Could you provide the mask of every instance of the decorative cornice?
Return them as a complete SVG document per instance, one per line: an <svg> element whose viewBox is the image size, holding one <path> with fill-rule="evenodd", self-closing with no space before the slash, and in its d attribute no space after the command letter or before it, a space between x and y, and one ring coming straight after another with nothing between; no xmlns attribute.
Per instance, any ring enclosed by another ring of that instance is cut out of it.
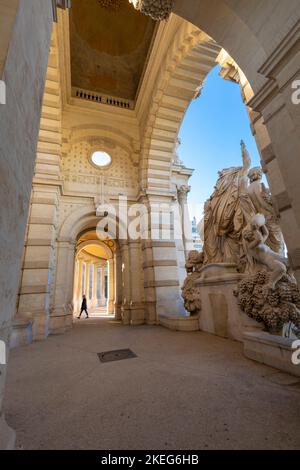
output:
<svg viewBox="0 0 300 470"><path fill-rule="evenodd" d="M278 92L278 87L277 83L273 80L270 79L254 96L247 104L252 110L260 112L277 94Z"/></svg>
<svg viewBox="0 0 300 470"><path fill-rule="evenodd" d="M298 53L300 45L300 21L299 19L293 27L271 54L261 67L259 68L258 73L264 75L268 80L267 82L247 104L251 108L256 111L261 111L278 93L283 86L283 85L280 86L276 80L277 77L280 72L296 53Z"/></svg>
<svg viewBox="0 0 300 470"><path fill-rule="evenodd" d="M287 56L294 55L294 53L299 51L300 33L300 20L298 20L294 26L284 38L279 45L268 58L258 71L260 73L264 75L269 78L274 78L274 72L279 70L283 67L286 62Z"/></svg>

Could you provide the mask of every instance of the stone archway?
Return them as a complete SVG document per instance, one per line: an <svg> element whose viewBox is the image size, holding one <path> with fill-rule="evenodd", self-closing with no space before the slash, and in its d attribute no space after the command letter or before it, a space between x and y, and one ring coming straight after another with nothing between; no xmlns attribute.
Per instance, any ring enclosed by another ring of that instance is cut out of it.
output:
<svg viewBox="0 0 300 470"><path fill-rule="evenodd" d="M103 241L94 238L94 231L89 231L81 235L77 243L75 257L74 282L73 295L73 313L75 317L79 313L83 294L85 294L88 302L89 314L95 316L99 316L100 314L115 315L115 311L117 292L121 287L116 284L116 245L114 241L110 239Z"/></svg>

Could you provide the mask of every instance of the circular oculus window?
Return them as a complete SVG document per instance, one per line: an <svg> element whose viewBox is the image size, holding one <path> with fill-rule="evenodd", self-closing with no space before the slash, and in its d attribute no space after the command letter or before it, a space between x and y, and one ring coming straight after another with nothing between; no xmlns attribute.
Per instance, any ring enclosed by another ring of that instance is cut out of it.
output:
<svg viewBox="0 0 300 470"><path fill-rule="evenodd" d="M111 156L107 153L102 151L96 151L92 154L91 159L92 163L97 167L99 168L103 168L107 167L111 164L112 160Z"/></svg>

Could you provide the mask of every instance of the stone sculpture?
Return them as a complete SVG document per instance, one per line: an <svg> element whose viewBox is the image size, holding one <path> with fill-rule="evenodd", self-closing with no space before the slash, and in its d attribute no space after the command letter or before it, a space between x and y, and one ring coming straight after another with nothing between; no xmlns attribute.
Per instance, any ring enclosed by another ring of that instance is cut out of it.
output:
<svg viewBox="0 0 300 470"><path fill-rule="evenodd" d="M281 255L272 250L266 243L269 237L269 231L267 227L264 215L257 213L243 231L243 244L250 268L250 272L255 270L254 263L265 266L270 273L270 288L275 289L277 283L287 271L288 260Z"/></svg>
<svg viewBox="0 0 300 470"><path fill-rule="evenodd" d="M262 182L262 170L258 167L250 169L251 159L245 145L242 140L241 145L243 161L243 166L226 169L221 171L213 193L209 200L205 203L204 214L204 244L205 264L214 263L235 263L239 266L241 271L247 270L245 264L245 253L242 242L242 232L257 213L261 213L265 218L268 235L265 242L274 252L284 255L284 243L277 215L273 206L271 196L269 191Z"/></svg>
<svg viewBox="0 0 300 470"><path fill-rule="evenodd" d="M181 144L181 141L178 137L175 143L174 150L173 164L178 165L183 165L183 161L180 159L179 152L179 148Z"/></svg>
<svg viewBox="0 0 300 470"><path fill-rule="evenodd" d="M274 332L280 331L285 323L292 322L298 327L300 326L300 294L295 280L293 276L289 271L288 260L280 254L275 252L266 244L269 234L265 218L262 214L256 214L243 231L243 245L248 260L249 272L242 281L240 281L234 292L241 308L249 317L264 323L267 330Z"/></svg>
<svg viewBox="0 0 300 470"><path fill-rule="evenodd" d="M243 141L241 143L243 162L243 166L226 169L221 171L213 193L209 200L205 202L204 215L204 246L205 264L214 263L238 263L240 256L240 242L242 231L246 224L245 213L247 213L247 175L251 164L251 160Z"/></svg>
<svg viewBox="0 0 300 470"><path fill-rule="evenodd" d="M167 20L172 12L174 4L174 0L128 0L133 4L134 8L140 11L144 14L150 16L153 20L158 21Z"/></svg>
<svg viewBox="0 0 300 470"><path fill-rule="evenodd" d="M182 288L182 296L184 300L185 309L192 315L197 314L201 309L201 302L200 293L199 289L195 285L195 281L199 279L201 275L200 273L203 266L204 254L195 250L191 250L189 254L187 259L186 264L187 277Z"/></svg>
<svg viewBox="0 0 300 470"><path fill-rule="evenodd" d="M267 245L274 251L283 255L284 253L284 242L281 230L279 224L279 219L274 209L270 192L262 182L262 169L259 167L254 167L248 173L250 184L247 188L247 192L252 202L255 213L259 213L263 214L266 220L266 226L268 230L268 237L266 241Z"/></svg>
<svg viewBox="0 0 300 470"><path fill-rule="evenodd" d="M196 251L198 250L193 250L189 252L187 260L185 266L187 273L188 274L195 273L199 273L201 269L203 266L204 258L204 254L201 252Z"/></svg>
<svg viewBox="0 0 300 470"><path fill-rule="evenodd" d="M293 322L298 328L300 324L300 296L295 279L289 268L288 260L284 255L284 243L278 220L269 191L262 182L262 168L255 167L250 170L251 160L243 141L241 145L243 161L243 166L226 169L219 173L219 177L212 195L205 205L204 214L204 242L203 253L191 252L186 263L187 277L182 290L182 295L185 302L185 308L193 314L199 311L201 307L199 280L207 265L215 264L230 265L236 264L238 270L244 276L234 291L241 309L250 317L264 324L268 331L279 331L286 322Z"/></svg>

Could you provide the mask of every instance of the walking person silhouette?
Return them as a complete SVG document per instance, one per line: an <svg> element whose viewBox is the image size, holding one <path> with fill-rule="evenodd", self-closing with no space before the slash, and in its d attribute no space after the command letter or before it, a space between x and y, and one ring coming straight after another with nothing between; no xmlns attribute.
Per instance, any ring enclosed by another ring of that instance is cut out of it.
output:
<svg viewBox="0 0 300 470"><path fill-rule="evenodd" d="M89 318L89 316L87 308L87 302L86 297L87 296L83 295L83 299L82 301L80 315L79 313L78 319L80 319L83 312L84 310L86 314L86 318Z"/></svg>

